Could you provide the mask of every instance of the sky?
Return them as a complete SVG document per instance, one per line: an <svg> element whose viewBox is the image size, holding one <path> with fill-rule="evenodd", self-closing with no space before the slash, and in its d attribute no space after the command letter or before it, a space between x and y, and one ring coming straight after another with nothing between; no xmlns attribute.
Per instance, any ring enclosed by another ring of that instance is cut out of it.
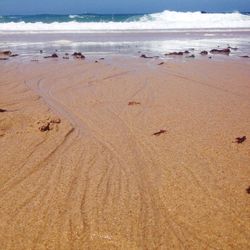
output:
<svg viewBox="0 0 250 250"><path fill-rule="evenodd" d="M59 14L69 14L92 13L107 13L111 14L120 13L150 13L162 11L168 9L168 10L185 11L194 11L201 10L213 12L234 11L250 11L250 0L0 0L0 15L15 14L40 14L44 13Z"/></svg>

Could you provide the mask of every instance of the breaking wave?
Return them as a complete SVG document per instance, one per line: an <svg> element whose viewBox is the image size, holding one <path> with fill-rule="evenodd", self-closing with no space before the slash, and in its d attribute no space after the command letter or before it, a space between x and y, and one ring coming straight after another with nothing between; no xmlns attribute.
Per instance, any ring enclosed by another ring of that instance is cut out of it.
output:
<svg viewBox="0 0 250 250"><path fill-rule="evenodd" d="M121 21L114 20L113 16L110 14L110 19L106 17L105 21L92 21L85 22L84 19L85 15L71 15L67 16L70 21L59 22L56 18L50 23L43 22L43 20L39 20L35 22L20 21L16 22L11 21L7 22L0 22L0 31L5 32L21 31L32 32L54 31L69 32L75 32L73 31L81 32L102 31L106 32L110 31L143 30L167 30L190 29L221 29L244 28L250 28L250 16L236 12L234 13L212 13L190 12L176 12L167 10L159 13L137 16L133 17L133 15L125 20Z"/></svg>

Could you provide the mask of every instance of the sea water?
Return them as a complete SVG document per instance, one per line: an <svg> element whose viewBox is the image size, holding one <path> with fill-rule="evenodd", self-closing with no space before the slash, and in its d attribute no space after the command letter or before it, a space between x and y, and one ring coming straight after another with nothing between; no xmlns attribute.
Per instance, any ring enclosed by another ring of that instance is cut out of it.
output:
<svg viewBox="0 0 250 250"><path fill-rule="evenodd" d="M176 51L193 48L196 50L211 49L218 46L223 47L230 46L239 48L238 54L248 53L250 45L250 14L237 12L233 13L213 13L191 12L176 12L167 10L159 13L147 14L109 14L105 15L95 14L44 15L20 15L0 16L0 50L5 49L9 49L21 53L31 54L36 53L41 49L50 52L55 50L64 51L81 51L85 53L94 54L98 53L103 54L107 53L116 54L127 54L146 53L158 55L162 55L167 52Z"/></svg>

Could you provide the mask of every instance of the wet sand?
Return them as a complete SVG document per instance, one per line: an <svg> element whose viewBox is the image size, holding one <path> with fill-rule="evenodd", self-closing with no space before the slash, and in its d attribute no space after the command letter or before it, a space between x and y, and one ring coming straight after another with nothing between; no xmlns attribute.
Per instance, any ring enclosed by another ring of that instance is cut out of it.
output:
<svg viewBox="0 0 250 250"><path fill-rule="evenodd" d="M0 235L1 249L186 249L249 249L250 215L250 195L246 190L250 184L250 80L249 61L243 60L216 61L212 60L168 61L159 66L160 60L135 59L120 57L116 57L97 63L87 60L73 60L51 59L34 62L22 62L18 59L0 62L0 107L8 112L0 112ZM246 136L247 140L241 144L233 143L236 137ZM47 131L38 129L49 123Z"/></svg>
<svg viewBox="0 0 250 250"><path fill-rule="evenodd" d="M20 54L31 56L35 55L41 48L44 52L53 53L56 49L59 53L66 51L72 53L75 51L84 51L85 55L95 55L99 54L100 56L109 54L116 55L126 55L134 56L140 51L144 54L148 54L162 56L166 53L183 50L182 51L193 49L196 52L204 50L209 50L220 47L225 49L228 45L238 49L231 51L231 55L239 56L248 54L250 50L250 28L245 29L200 29L168 30L151 30L131 31L133 30L118 32L95 32L79 33L75 31L72 33L69 31L65 33L53 31L41 32L32 32L18 31L12 32L8 30L4 32L0 30L0 50L10 50Z"/></svg>

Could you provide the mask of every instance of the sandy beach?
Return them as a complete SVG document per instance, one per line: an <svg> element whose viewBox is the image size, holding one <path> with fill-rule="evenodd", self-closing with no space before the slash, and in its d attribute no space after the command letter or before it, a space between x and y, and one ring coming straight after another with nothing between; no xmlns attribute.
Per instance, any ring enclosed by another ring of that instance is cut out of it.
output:
<svg viewBox="0 0 250 250"><path fill-rule="evenodd" d="M214 59L167 60L160 66L162 60L120 56L111 56L97 62L88 58L84 60L55 58L33 61L16 58L0 62L0 144L1 153L0 164L0 248L5 250L22 249L201 249L250 249L250 194L247 190L250 185L250 63L249 59ZM235 142L235 138L245 136L246 140L241 143Z"/></svg>

